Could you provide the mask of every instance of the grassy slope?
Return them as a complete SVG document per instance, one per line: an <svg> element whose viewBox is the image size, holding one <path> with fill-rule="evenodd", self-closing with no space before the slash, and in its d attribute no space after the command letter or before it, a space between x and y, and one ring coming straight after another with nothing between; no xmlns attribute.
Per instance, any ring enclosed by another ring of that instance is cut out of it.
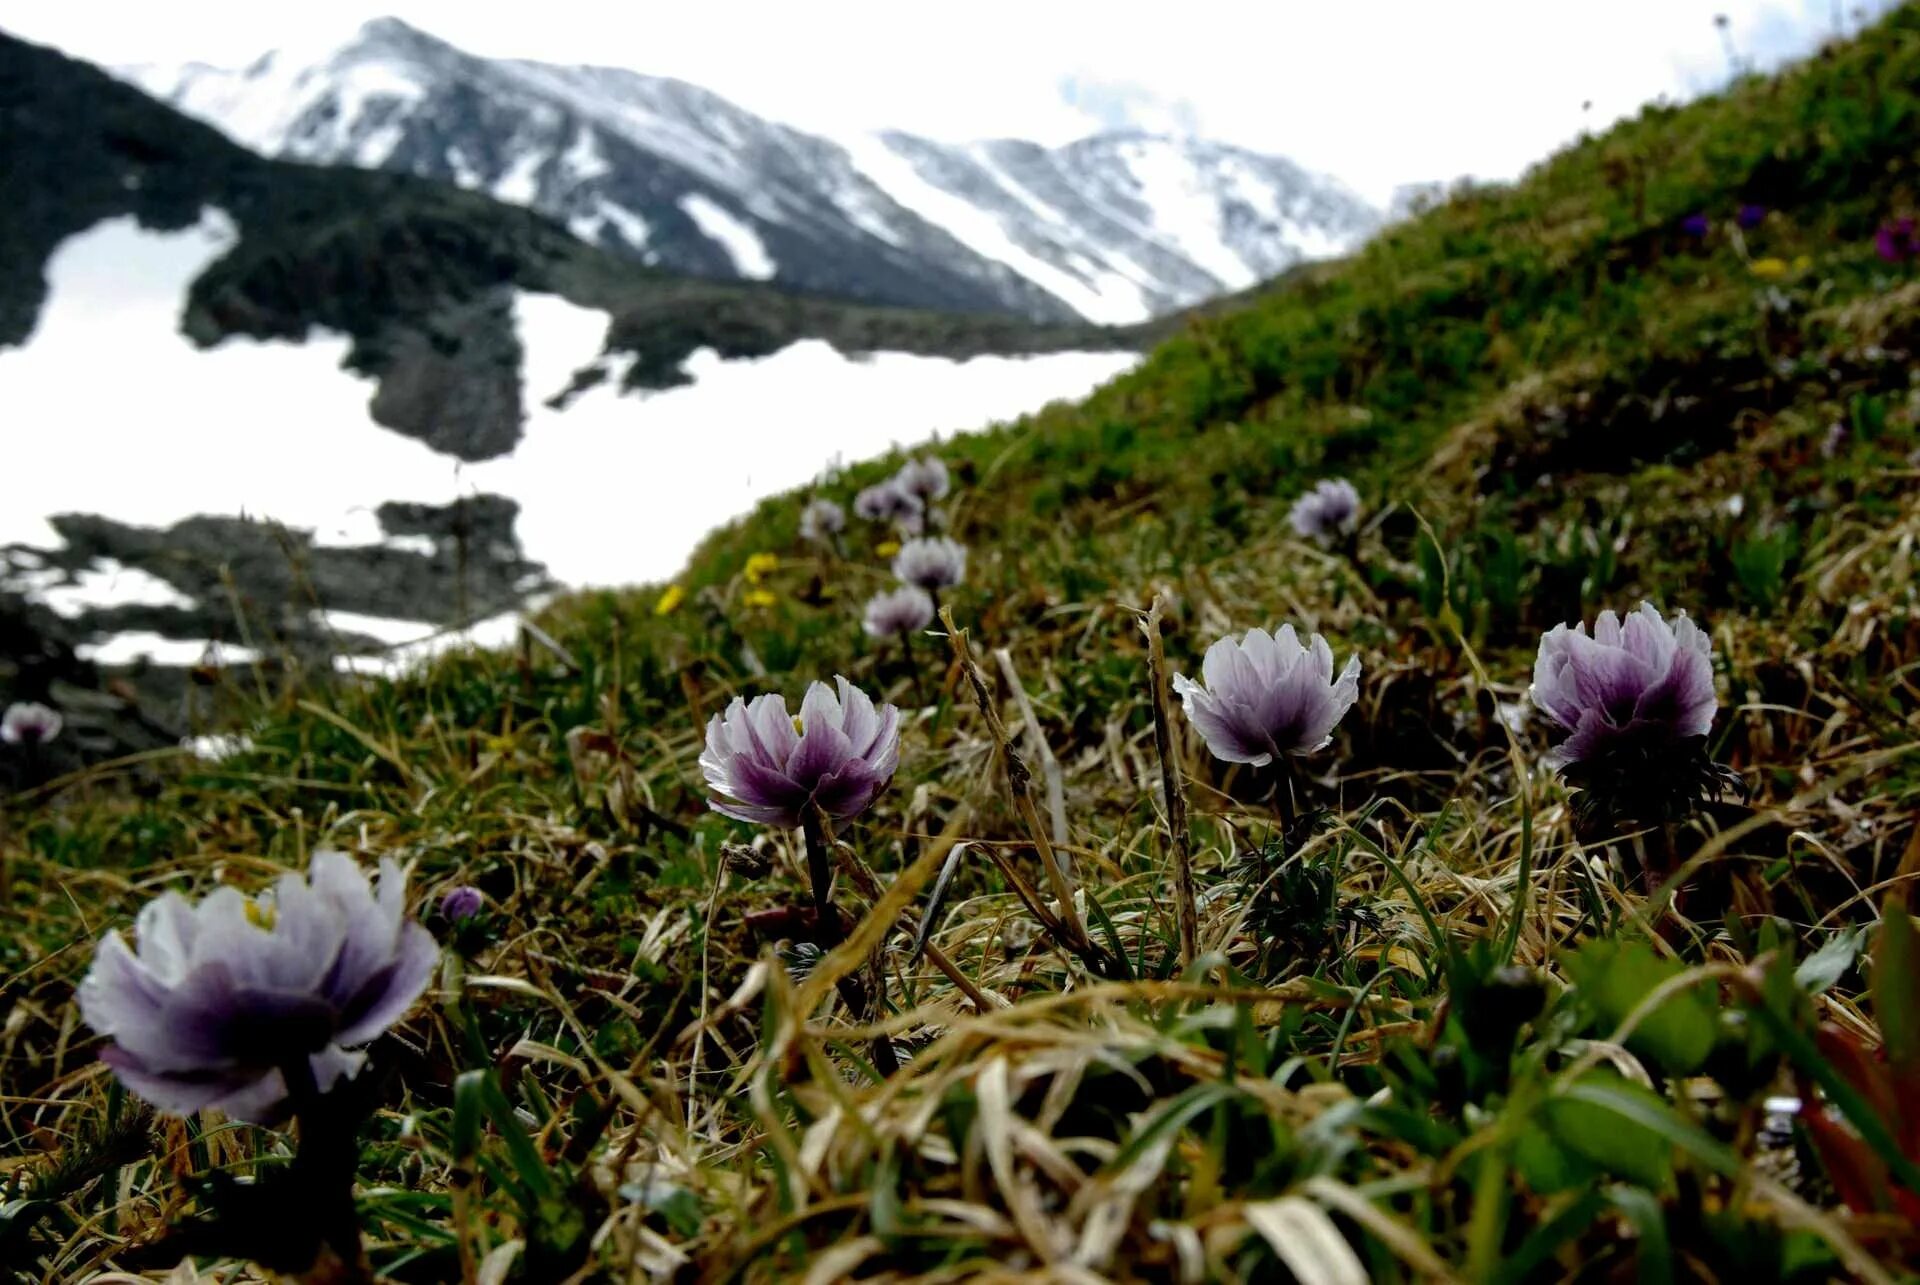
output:
<svg viewBox="0 0 1920 1285"><path fill-rule="evenodd" d="M1828 953L1820 998L1778 973L1766 1012L1873 1035L1855 929L1915 862L1914 694L1914 277L1873 257L1873 227L1916 204L1920 17L1911 9L1803 67L1678 111L1654 110L1552 160L1514 189L1471 193L1386 235L1352 262L1314 270L1191 327L1092 398L947 447L960 483L950 520L974 555L954 612L981 650L1004 647L1062 772L1064 821L1095 929L1149 979L1175 975L1168 853L1137 608L1166 595L1169 662L1183 669L1221 632L1292 618L1365 659L1361 704L1298 783L1320 820L1267 899L1233 871L1273 837L1264 779L1221 771L1177 728L1204 902L1195 991L1097 986L1038 935L983 854L990 847L1039 878L979 714L927 644L924 708L896 657L859 636L857 604L887 577L865 531L842 564L798 545L795 499L770 503L702 548L669 615L653 591L574 598L544 622L568 652L458 658L405 685L280 697L252 730L257 752L215 768L105 772L15 809L5 842L14 878L2 1123L9 1143L70 1162L36 1252L73 1270L154 1233L181 1164L247 1168L280 1149L272 1134L126 1124L118 1186L85 1167L113 1103L67 1003L90 937L163 884L257 883L322 842L415 858L424 888L472 879L495 903L459 1005L428 1006L374 1054L392 1072L362 1166L378 1261L415 1280L453 1274L460 1254L528 1235L530 1273L577 1262L594 1227L604 1261L744 1267L750 1274L943 1271L1068 1255L1116 1277L1170 1278L1183 1251L1218 1276L1273 1277L1287 1219L1325 1224L1374 1277L1527 1275L1710 1272L1757 1281L1914 1254L1898 1223L1849 1215L1812 1152L1765 1142L1761 1098L1796 1086L1732 965ZM923 875L956 838L971 841L935 940L1012 1010L977 1020L937 972L892 954L888 995L914 1060L888 1087L868 1088L839 1013L768 968L741 915L800 897L793 844L706 815L695 762L703 718L736 691L787 690L838 670L911 706L899 780L848 841L882 876ZM1648 903L1623 872L1577 859L1562 789L1534 771L1542 729L1504 730L1542 628L1645 597L1688 609L1712 628L1724 700L1713 747L1752 790L1675 837L1679 857L1699 856L1678 914ZM543 1163L580 1180L545 1210L518 1205L499 1136L481 1148L487 1175L455 1212L452 1079L490 1061L534 1122ZM1352 476L1374 511L1354 565L1289 537L1286 502L1329 472ZM1697 980L1607 1056L1579 1039L1613 1035L1654 979L1686 969ZM1590 938L1636 943L1608 969L1568 961ZM1589 1080L1577 1101L1564 1092L1596 1060L1652 1085ZM1741 238L1728 225L1743 200L1772 212ZM1693 210L1716 216L1704 244L1677 230ZM875 460L833 485L841 495L893 465ZM782 559L758 587L743 572L757 551Z"/></svg>

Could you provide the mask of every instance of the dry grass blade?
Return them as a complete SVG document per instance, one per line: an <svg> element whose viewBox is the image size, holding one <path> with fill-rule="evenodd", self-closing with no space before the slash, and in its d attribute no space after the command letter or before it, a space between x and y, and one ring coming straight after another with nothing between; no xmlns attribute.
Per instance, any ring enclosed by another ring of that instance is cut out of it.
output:
<svg viewBox="0 0 1920 1285"><path fill-rule="evenodd" d="M1263 1238L1301 1285L1368 1285L1369 1277L1364 1265L1326 1212L1312 1201L1296 1196L1288 1196L1269 1201L1247 1204L1241 1211L1247 1225Z"/></svg>
<svg viewBox="0 0 1920 1285"><path fill-rule="evenodd" d="M1140 625L1148 643L1148 658L1156 753L1160 762L1171 849L1174 861L1174 890L1180 947L1180 964L1183 971L1192 965L1197 951L1198 913L1192 866L1191 835L1188 827L1181 770L1173 745L1164 654L1160 628L1163 600L1158 594Z"/></svg>

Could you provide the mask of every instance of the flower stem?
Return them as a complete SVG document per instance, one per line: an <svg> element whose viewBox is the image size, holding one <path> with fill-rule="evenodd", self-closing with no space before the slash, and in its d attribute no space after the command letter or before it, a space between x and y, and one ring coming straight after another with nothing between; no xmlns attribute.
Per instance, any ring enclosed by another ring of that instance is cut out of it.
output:
<svg viewBox="0 0 1920 1285"><path fill-rule="evenodd" d="M844 939L846 925L831 898L832 852L827 820L818 805L809 805L802 813L802 831L806 848L816 921L816 943L826 950L833 950ZM855 1022L867 1023L877 1016L880 1005L879 997L869 992L856 976L839 978L836 987ZM894 1075L899 1066L890 1038L883 1035L872 1040L872 1052L875 1069L885 1078ZM873 971L877 984L884 985L884 973L876 967Z"/></svg>
<svg viewBox="0 0 1920 1285"><path fill-rule="evenodd" d="M838 920L830 899L832 869L829 840L825 832L824 818L817 807L809 806L802 814L802 829L814 908L822 931L829 931L829 921L833 924L832 931L838 936Z"/></svg>
<svg viewBox="0 0 1920 1285"><path fill-rule="evenodd" d="M314 1254L311 1266L296 1279L333 1285L370 1285L374 1278L361 1235L353 1194L358 1159L357 1124L342 1092L319 1093L309 1058L302 1057L281 1067L290 1105L297 1121L298 1143L293 1165L303 1197L300 1203L314 1233Z"/></svg>
<svg viewBox="0 0 1920 1285"><path fill-rule="evenodd" d="M1279 824L1279 844L1282 865L1291 857L1291 833L1296 823L1296 815L1293 794L1293 773L1289 762L1284 754L1276 754L1274 760L1276 771L1276 778L1273 797Z"/></svg>
<svg viewBox="0 0 1920 1285"><path fill-rule="evenodd" d="M911 674L916 701L923 708L928 704L922 672L911 643L911 630L901 630L900 637L904 661Z"/></svg>

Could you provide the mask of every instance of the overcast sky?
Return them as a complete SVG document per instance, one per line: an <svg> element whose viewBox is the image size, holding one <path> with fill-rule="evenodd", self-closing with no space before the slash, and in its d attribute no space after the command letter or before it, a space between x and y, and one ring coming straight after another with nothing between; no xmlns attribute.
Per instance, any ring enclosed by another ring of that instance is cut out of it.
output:
<svg viewBox="0 0 1920 1285"><path fill-rule="evenodd" d="M0 15L0 28L101 63L198 61L241 66L269 48L325 49L367 18L390 13L478 54L615 65L695 81L771 118L828 134L891 126L950 140L1008 135L1059 143L1109 124L1178 129L1281 154L1341 177L1377 202L1402 183L1459 177L1511 178L1568 140L1662 96L1684 98L1725 83L1731 53L1764 68L1811 51L1838 28L1857 28L1863 8L1852 0L1383 0L978 0L942 6L905 0L768 0L764 3L554 0L496 5L460 0L280 4L261 0L178 0L174 3L11 0Z"/></svg>

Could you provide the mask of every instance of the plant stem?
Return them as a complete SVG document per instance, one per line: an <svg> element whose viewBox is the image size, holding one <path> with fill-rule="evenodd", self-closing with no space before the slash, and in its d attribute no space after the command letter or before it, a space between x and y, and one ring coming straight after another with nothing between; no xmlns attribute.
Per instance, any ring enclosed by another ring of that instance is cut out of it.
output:
<svg viewBox="0 0 1920 1285"><path fill-rule="evenodd" d="M902 630L900 636L904 661L911 674L916 701L923 707L928 704L923 676L911 643L911 630Z"/></svg>
<svg viewBox="0 0 1920 1285"><path fill-rule="evenodd" d="M1283 753L1276 753L1274 760L1276 771L1276 779L1273 796L1279 821L1279 843L1282 866L1291 855L1291 833L1296 821L1296 815L1293 796L1293 773L1289 762Z"/></svg>
<svg viewBox="0 0 1920 1285"><path fill-rule="evenodd" d="M835 948L845 938L845 924L830 895L833 860L826 818L817 805L809 805L802 814L802 832L806 848L813 902L816 915L816 943L826 950ZM840 978L835 986L856 1022L867 1023L877 1016L880 1002L855 976ZM899 1065L889 1037L879 1036L871 1043L875 1069L885 1078L897 1072ZM884 973L877 968L873 970L877 984L884 985Z"/></svg>
<svg viewBox="0 0 1920 1285"><path fill-rule="evenodd" d="M838 936L837 913L833 910L830 897L832 867L828 836L825 832L824 818L817 807L809 806L802 815L802 828L813 904L822 931L827 931L830 919Z"/></svg>
<svg viewBox="0 0 1920 1285"><path fill-rule="evenodd" d="M320 1094L308 1058L302 1057L281 1067L297 1126L298 1143L293 1166L305 1195L304 1211L310 1219L315 1238L313 1262L295 1278L316 1285L371 1285L374 1278L361 1235L352 1191L358 1162L357 1123L344 1108L345 1093Z"/></svg>

